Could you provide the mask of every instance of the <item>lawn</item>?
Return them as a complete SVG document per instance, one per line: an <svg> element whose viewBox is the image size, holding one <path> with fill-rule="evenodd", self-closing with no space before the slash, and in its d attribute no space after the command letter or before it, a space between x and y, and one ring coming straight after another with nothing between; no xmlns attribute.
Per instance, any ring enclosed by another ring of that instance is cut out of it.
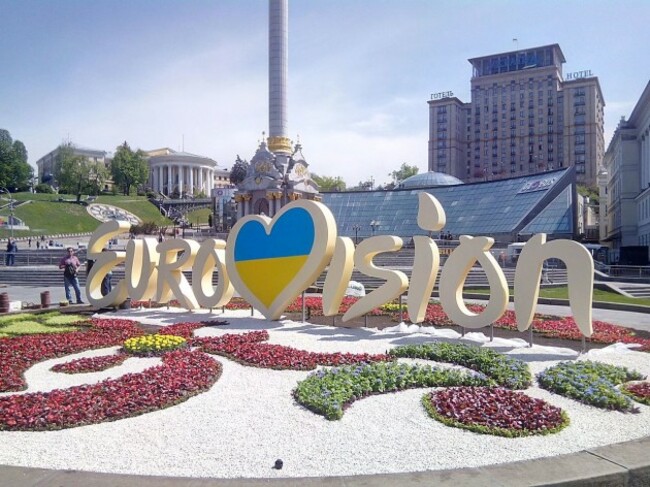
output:
<svg viewBox="0 0 650 487"><path fill-rule="evenodd" d="M614 292L594 289L593 294L593 300L596 302L606 302L650 306L650 299L644 298L636 298L624 296ZM568 300L568 286L560 286L556 287L540 288L540 297L544 298ZM464 289L463 294L489 294L489 288L478 288L474 289ZM510 287L510 296L514 295L514 289Z"/></svg>
<svg viewBox="0 0 650 487"><path fill-rule="evenodd" d="M203 208L190 212L186 216L188 221L194 225L207 224L208 222L208 217L213 211L209 208Z"/></svg>
<svg viewBox="0 0 650 487"><path fill-rule="evenodd" d="M18 201L32 200L32 203L22 205L15 208L15 215L26 223L31 229L27 231L16 230L12 233L16 236L35 236L68 233L83 233L95 231L100 222L89 215L85 206L76 204L76 197L72 195L17 193L11 196ZM152 221L160 226L171 225L171 221L160 214L159 210L144 197L136 196L99 196L95 202L116 206L137 215L144 222ZM7 229L0 229L0 238L7 238L12 232ZM0 213L6 219L9 215L9 211L6 207Z"/></svg>

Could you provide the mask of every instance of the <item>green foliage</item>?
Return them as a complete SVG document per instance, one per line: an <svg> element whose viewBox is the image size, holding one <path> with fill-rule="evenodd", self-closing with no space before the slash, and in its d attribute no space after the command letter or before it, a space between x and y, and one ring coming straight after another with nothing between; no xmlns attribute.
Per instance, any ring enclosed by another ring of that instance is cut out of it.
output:
<svg viewBox="0 0 650 487"><path fill-rule="evenodd" d="M54 194L55 192L53 188L48 184L42 183L39 184L34 187L36 193L49 194Z"/></svg>
<svg viewBox="0 0 650 487"><path fill-rule="evenodd" d="M77 201L81 201L81 194L90 194L97 195L108 178L108 173L103 163L92 161L81 155L75 155L73 146L69 143L60 145L56 158L54 173L55 178L59 185L61 193L73 194L77 195Z"/></svg>
<svg viewBox="0 0 650 487"><path fill-rule="evenodd" d="M398 357L417 358L460 365L484 374L491 378L493 385L498 385L512 389L524 389L530 386L533 379L526 363L496 352L490 349L450 343L433 343L418 345L408 345L397 347L389 351L390 356Z"/></svg>
<svg viewBox="0 0 650 487"><path fill-rule="evenodd" d="M33 334L54 333L60 333L78 330L78 328L70 325L74 324L81 325L87 323L88 319L80 315L67 315L56 312L38 314L22 313L0 317L0 336L16 336Z"/></svg>
<svg viewBox="0 0 650 487"><path fill-rule="evenodd" d="M149 221L141 224L136 225L132 225L130 230L133 234L137 235L142 234L151 235L158 234L159 230L159 226L154 222Z"/></svg>
<svg viewBox="0 0 650 487"><path fill-rule="evenodd" d="M23 143L19 140L13 141L10 134L6 129L0 129L0 187L6 188L10 191L21 191L30 187L29 183L32 172L32 168L27 162L27 151Z"/></svg>
<svg viewBox="0 0 650 487"><path fill-rule="evenodd" d="M232 167L229 177L231 183L237 185L241 183L246 177L249 165L245 160L242 160L237 154L237 158L235 162Z"/></svg>
<svg viewBox="0 0 650 487"><path fill-rule="evenodd" d="M328 176L320 176L316 174L312 173L311 176L312 180L318 185L321 191L344 191L346 188L346 184L344 180L339 176L334 177Z"/></svg>
<svg viewBox="0 0 650 487"><path fill-rule="evenodd" d="M19 201L32 201L31 204L16 206L15 215L26 222L30 229L29 231L14 231L15 236L42 235L47 235L63 233L77 233L92 232L100 225L99 221L91 217L83 206L58 201L63 195L31 193L14 193L13 197ZM142 197L108 196L99 196L95 202L116 206L137 215L142 221L152 222L159 226L170 225L170 220L161 214L157 207ZM8 236L10 231L5 229L0 229L0 238ZM0 215L9 215L8 209L0 210Z"/></svg>
<svg viewBox="0 0 650 487"><path fill-rule="evenodd" d="M416 165L411 166L406 163L402 163L399 169L387 174L392 177L392 181L395 186L400 182L414 175L418 174L419 169Z"/></svg>
<svg viewBox="0 0 650 487"><path fill-rule="evenodd" d="M640 380L645 377L635 371L631 371L624 367L589 361L578 361L576 362L562 362L541 372L537 377L539 383L541 387L557 394L574 399L585 404L604 409L611 409L623 411L632 411L634 407L630 399L615 387L631 380Z"/></svg>
<svg viewBox="0 0 650 487"><path fill-rule="evenodd" d="M458 370L391 362L379 362L370 364L366 363L317 371L299 383L294 393L296 401L316 413L324 416L331 421L342 417L344 408L356 400L372 394L392 392L413 388L488 385L488 380L482 375Z"/></svg>
<svg viewBox="0 0 650 487"><path fill-rule="evenodd" d="M123 195L129 195L133 186L136 189L147 181L149 172L144 152L140 150L133 152L126 141L123 144L117 147L116 152L111 164L111 172L114 182L123 189Z"/></svg>
<svg viewBox="0 0 650 487"><path fill-rule="evenodd" d="M600 195L598 187L594 186L577 185L577 190L580 195L584 197L588 197L593 204L598 205L599 203L599 197Z"/></svg>

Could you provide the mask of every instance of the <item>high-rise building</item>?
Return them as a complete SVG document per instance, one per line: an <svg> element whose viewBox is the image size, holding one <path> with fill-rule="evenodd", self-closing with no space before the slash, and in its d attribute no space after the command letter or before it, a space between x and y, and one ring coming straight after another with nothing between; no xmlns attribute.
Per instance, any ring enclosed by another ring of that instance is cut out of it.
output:
<svg viewBox="0 0 650 487"><path fill-rule="evenodd" d="M429 137L428 170L448 173L466 182L484 181L533 174L575 165L579 185L596 186L597 169L602 163L604 152L604 100L598 79L589 69L564 75L562 69L565 58L558 44L544 46L469 59L472 66L471 91L471 102L466 103L457 98L450 91L432 94L429 102Z"/></svg>

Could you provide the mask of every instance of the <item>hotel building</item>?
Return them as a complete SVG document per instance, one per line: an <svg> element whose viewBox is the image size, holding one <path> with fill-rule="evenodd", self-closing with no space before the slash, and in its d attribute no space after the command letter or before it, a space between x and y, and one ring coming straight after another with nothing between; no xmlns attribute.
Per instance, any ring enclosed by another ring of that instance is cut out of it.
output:
<svg viewBox="0 0 650 487"><path fill-rule="evenodd" d="M564 56L558 44L544 46L469 59L472 66L471 91L471 102L465 103L449 92L433 93L429 102L429 130L428 169L453 175L465 182L476 182L528 175L574 166L579 184L596 185L597 169L602 163L604 155L604 100L598 79L588 70L563 75Z"/></svg>

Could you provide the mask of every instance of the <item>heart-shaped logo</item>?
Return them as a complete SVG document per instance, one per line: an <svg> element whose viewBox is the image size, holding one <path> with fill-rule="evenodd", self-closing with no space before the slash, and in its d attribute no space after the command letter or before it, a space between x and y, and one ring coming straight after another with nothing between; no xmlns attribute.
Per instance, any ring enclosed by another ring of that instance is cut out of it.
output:
<svg viewBox="0 0 650 487"><path fill-rule="evenodd" d="M226 260L230 278L236 290L268 319L277 320L286 307L303 291L312 284L325 268L333 254L337 232L334 217L328 208L320 203L308 200L299 200L285 206L271 219L265 216L251 215L240 219L229 234L226 250Z"/></svg>

